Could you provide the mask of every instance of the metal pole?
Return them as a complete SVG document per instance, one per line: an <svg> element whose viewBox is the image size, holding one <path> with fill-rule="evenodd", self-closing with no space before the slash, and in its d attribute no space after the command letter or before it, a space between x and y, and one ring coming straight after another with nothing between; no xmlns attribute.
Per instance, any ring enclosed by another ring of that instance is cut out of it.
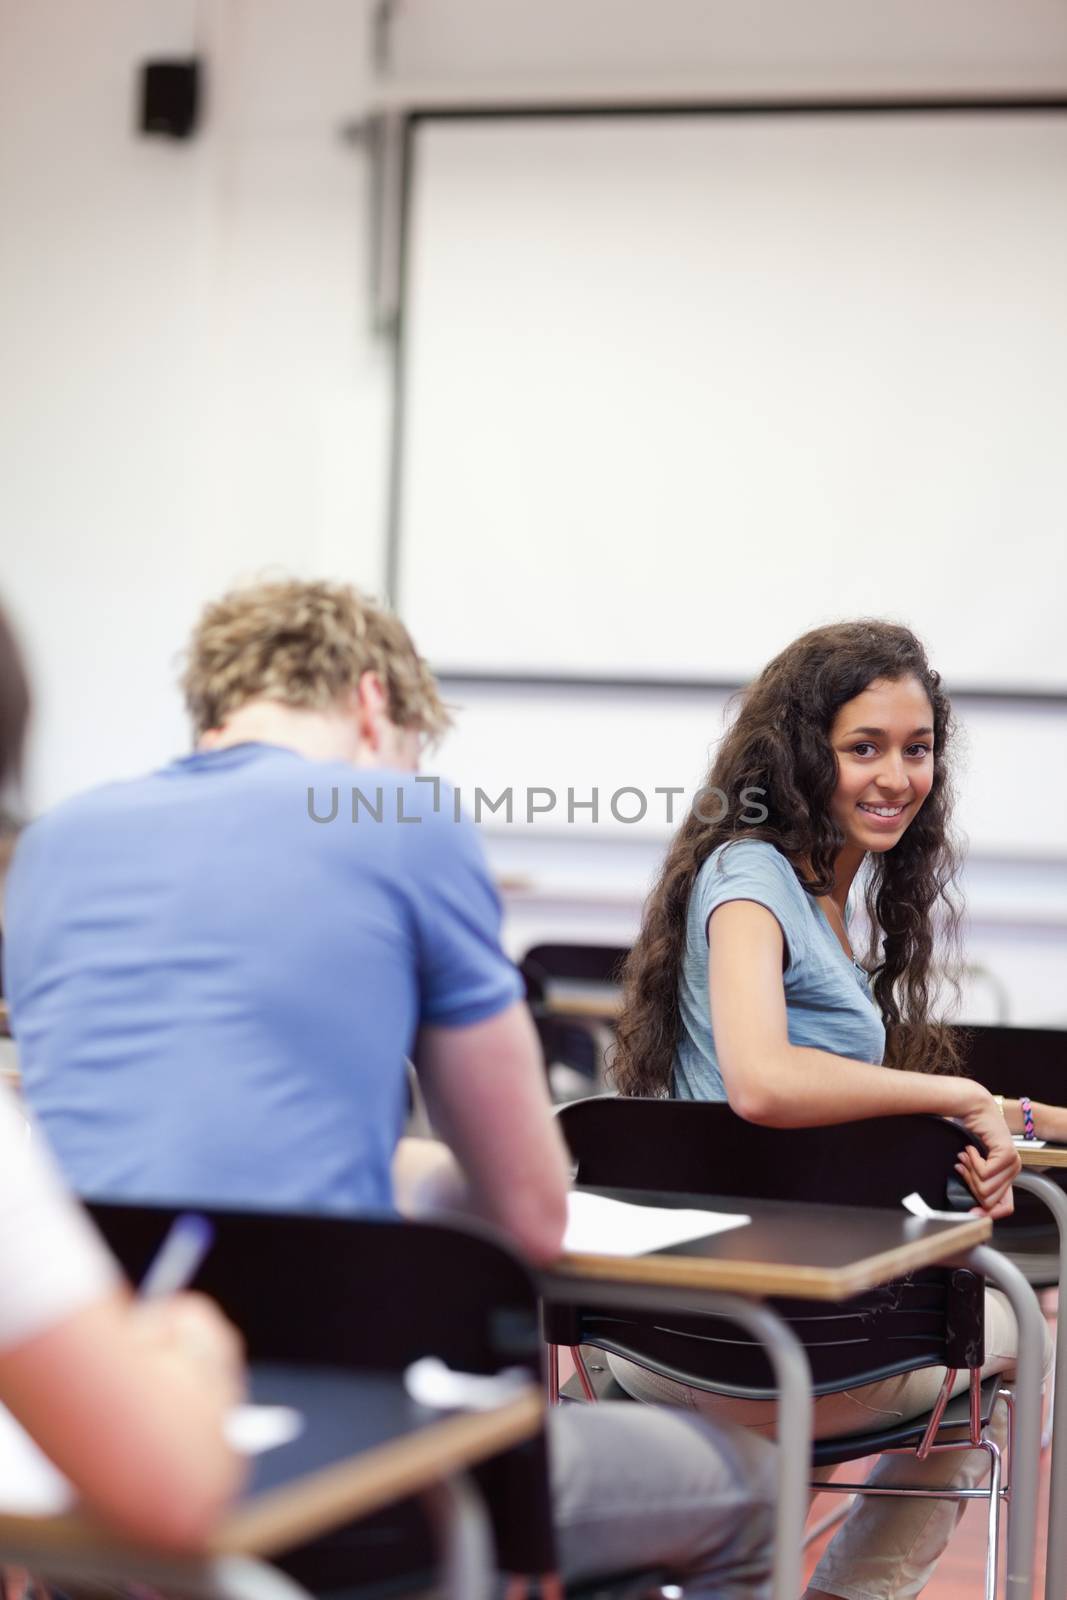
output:
<svg viewBox="0 0 1067 1600"><path fill-rule="evenodd" d="M1005 1293L1015 1315L1018 1331L1015 1433L1012 1468L1012 1495L1007 1538L1006 1600L1033 1600L1033 1590L1041 1427L1041 1390L1044 1346L1044 1321L1036 1296L1017 1267L988 1246L978 1246L954 1262L984 1276Z"/></svg>
<svg viewBox="0 0 1067 1600"><path fill-rule="evenodd" d="M813 1408L810 1365L804 1348L786 1321L768 1306L733 1295L710 1291L600 1282L591 1279L580 1282L581 1304L657 1314L695 1312L723 1316L736 1322L761 1342L771 1363L778 1392L777 1453L777 1501L775 1519L775 1548L772 1600L795 1600L802 1591L804 1528L809 1502L809 1481L812 1444ZM541 1279L542 1292L547 1298L572 1303L576 1295L576 1279L545 1273Z"/></svg>
<svg viewBox="0 0 1067 1600"><path fill-rule="evenodd" d="M423 1498L437 1527L441 1552L441 1592L451 1600L489 1600L495 1565L494 1545L487 1512L481 1496L473 1482L465 1475L459 1474L441 1481L424 1492Z"/></svg>
<svg viewBox="0 0 1067 1600"><path fill-rule="evenodd" d="M1067 1329L1058 1329L1056 1348L1052 1429L1049 1518L1045 1584L1045 1600L1064 1600L1067 1595L1067 1507L1063 1504L1067 1493L1067 1343ZM1067 1196L1054 1182L1033 1172L1027 1171L1017 1175L1014 1186L1038 1197L1053 1214L1059 1233L1059 1280L1061 1295L1067 1280Z"/></svg>

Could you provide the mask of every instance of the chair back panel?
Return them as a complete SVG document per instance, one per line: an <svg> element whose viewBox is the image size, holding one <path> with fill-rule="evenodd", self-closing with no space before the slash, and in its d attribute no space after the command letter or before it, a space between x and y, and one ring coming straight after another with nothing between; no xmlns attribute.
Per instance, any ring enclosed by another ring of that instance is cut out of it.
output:
<svg viewBox="0 0 1067 1600"><path fill-rule="evenodd" d="M978 1141L942 1118L922 1116L888 1117L826 1127L783 1129L758 1126L739 1118L726 1103L601 1096L574 1102L559 1109L560 1125L577 1166L577 1182L589 1185L837 1204L896 1208L906 1194L916 1190L934 1209L969 1209L973 1202L955 1179L954 1163L962 1146Z"/></svg>
<svg viewBox="0 0 1067 1600"><path fill-rule="evenodd" d="M1016 1027L1001 1025L976 1025L954 1029L961 1048L961 1071L994 1093L1011 1098L1022 1096L1056 1105L1067 1103L1067 1029ZM993 1243L1000 1248L1055 1251L1059 1234L1046 1207L1034 1196L1018 1191L1013 1215L995 1224ZM1043 1175L1067 1191L1067 1169L1048 1169Z"/></svg>
<svg viewBox="0 0 1067 1600"><path fill-rule="evenodd" d="M542 1382L542 1354L536 1285L524 1264L493 1238L457 1227L380 1218L346 1218L199 1209L212 1221L215 1239L193 1286L214 1299L244 1336L249 1359L400 1372L421 1356L436 1355L458 1370L489 1374L516 1365ZM548 1572L556 1566L544 1441L541 1436L487 1464L477 1474L490 1501L501 1567L514 1572ZM184 1208L118 1205L91 1202L90 1214L132 1282L139 1282L174 1217Z"/></svg>
<svg viewBox="0 0 1067 1600"><path fill-rule="evenodd" d="M953 1029L962 1048L961 1071L993 1092L1012 1097L1024 1096L1054 1104L1063 1104L1067 1098L1067 1029L1016 1027L1001 1025L976 1025Z"/></svg>
<svg viewBox="0 0 1067 1600"><path fill-rule="evenodd" d="M541 944L528 950L519 964L527 983L529 999L542 999L545 987L554 980L606 985L620 983L622 968L629 954L628 947L579 944Z"/></svg>

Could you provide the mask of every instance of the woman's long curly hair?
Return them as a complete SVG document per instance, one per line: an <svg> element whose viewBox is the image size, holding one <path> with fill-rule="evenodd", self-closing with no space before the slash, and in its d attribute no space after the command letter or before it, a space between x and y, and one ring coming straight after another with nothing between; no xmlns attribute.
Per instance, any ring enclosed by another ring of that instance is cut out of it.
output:
<svg viewBox="0 0 1067 1600"><path fill-rule="evenodd" d="M957 1053L950 1031L930 1021L935 911L941 911L942 935L950 950L958 946L960 910L954 891L960 856L949 832L952 798L950 750L954 729L950 703L917 638L905 627L875 619L823 626L802 636L775 658L744 693L738 715L721 742L704 787L723 794L721 819L702 820L696 803L673 840L624 973L625 995L612 1071L623 1095L661 1096L669 1093L680 1026L679 979L685 948L689 899L701 866L718 846L737 838L767 840L790 861L804 889L813 896L827 896L833 887L835 862L846 840L831 815L830 802L837 783L837 761L828 736L837 711L876 680L917 679L934 709L934 777L927 799L893 849L869 856L864 892L871 936L865 962L887 1032L885 1064L930 1072L956 1071ZM757 803L744 790L756 791L765 820L746 823Z"/></svg>

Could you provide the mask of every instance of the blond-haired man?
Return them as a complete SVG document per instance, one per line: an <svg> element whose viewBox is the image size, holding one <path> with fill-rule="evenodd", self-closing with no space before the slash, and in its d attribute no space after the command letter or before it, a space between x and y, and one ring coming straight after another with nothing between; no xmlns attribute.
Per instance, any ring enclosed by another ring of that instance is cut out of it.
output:
<svg viewBox="0 0 1067 1600"><path fill-rule="evenodd" d="M436 1186L496 1223L534 1260L550 1260L561 1248L567 1170L518 976L499 948L499 906L476 835L440 784L416 774L419 747L448 721L432 678L400 623L346 587L284 581L235 592L207 609L193 637L184 682L198 748L158 773L77 798L29 829L18 852L9 892L8 980L26 1092L75 1188L93 1197L345 1212L392 1205L391 1170L405 1106L405 1055L414 1054L436 1125L457 1159L434 1172ZM764 1441L649 1408L621 1405L569 1410L552 1415L553 1480L563 1566L572 1575L663 1563L685 1577L689 1596L752 1597L766 1592L771 1489Z"/></svg>

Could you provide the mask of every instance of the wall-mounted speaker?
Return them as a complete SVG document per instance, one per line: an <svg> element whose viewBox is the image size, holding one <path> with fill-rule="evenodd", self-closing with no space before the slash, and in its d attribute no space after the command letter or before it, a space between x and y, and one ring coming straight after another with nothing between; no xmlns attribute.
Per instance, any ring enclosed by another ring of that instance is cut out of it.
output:
<svg viewBox="0 0 1067 1600"><path fill-rule="evenodd" d="M201 95L201 66L197 59L171 60L150 61L142 64L139 131L145 134L180 139L189 139L196 129Z"/></svg>

